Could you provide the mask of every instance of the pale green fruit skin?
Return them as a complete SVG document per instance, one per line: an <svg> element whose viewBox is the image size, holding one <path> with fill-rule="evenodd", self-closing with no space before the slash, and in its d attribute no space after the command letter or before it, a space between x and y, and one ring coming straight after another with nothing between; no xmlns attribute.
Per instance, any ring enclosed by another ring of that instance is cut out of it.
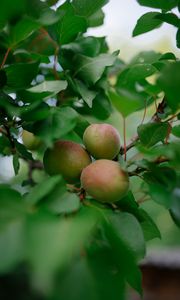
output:
<svg viewBox="0 0 180 300"><path fill-rule="evenodd" d="M24 130L23 129L22 136L22 140L25 147L30 150L36 150L42 145L42 141L36 136L32 133L28 131Z"/></svg>
<svg viewBox="0 0 180 300"><path fill-rule="evenodd" d="M44 158L43 160L45 169L48 174L51 175L61 174L65 180L69 183L73 183L77 182L80 178L81 173L84 168L91 163L91 159L89 155L85 149L80 145L76 143L69 141L60 140L60 141L55 142L53 148L45 150Z"/></svg>
<svg viewBox="0 0 180 300"><path fill-rule="evenodd" d="M82 171L81 178L81 184L85 191L92 197L98 201L105 203L113 203L120 200L124 196L125 196L128 191L129 187L129 178L127 173L120 167L119 163L111 160L102 159L94 162L88 166Z"/></svg>
<svg viewBox="0 0 180 300"><path fill-rule="evenodd" d="M118 131L112 125L103 123L105 124L92 124L86 128L86 129L83 136L83 141L87 150L94 158L99 159L113 159L116 157L120 150L120 137Z"/></svg>

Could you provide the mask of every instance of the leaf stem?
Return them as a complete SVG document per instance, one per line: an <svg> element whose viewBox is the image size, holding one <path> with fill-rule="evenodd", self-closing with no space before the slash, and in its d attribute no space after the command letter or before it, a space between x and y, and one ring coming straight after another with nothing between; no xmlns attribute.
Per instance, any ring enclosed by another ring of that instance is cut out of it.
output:
<svg viewBox="0 0 180 300"><path fill-rule="evenodd" d="M126 138L126 120L124 116L123 119L123 132L124 146L124 159L126 162L127 154L126 156L127 151Z"/></svg>
<svg viewBox="0 0 180 300"><path fill-rule="evenodd" d="M1 70L3 68L5 64L10 51L11 51L11 48L9 47L6 52L0 67Z"/></svg>
<svg viewBox="0 0 180 300"><path fill-rule="evenodd" d="M145 119L147 110L147 100L145 100L145 104L143 116L141 123L141 125L142 125Z"/></svg>

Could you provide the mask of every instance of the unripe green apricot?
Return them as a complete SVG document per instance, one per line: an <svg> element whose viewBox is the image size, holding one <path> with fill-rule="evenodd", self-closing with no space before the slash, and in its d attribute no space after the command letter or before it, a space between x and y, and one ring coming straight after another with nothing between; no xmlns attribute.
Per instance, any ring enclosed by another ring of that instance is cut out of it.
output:
<svg viewBox="0 0 180 300"><path fill-rule="evenodd" d="M24 130L22 132L22 140L25 147L30 150L36 150L42 145L42 141L36 136L32 133L28 131Z"/></svg>
<svg viewBox="0 0 180 300"><path fill-rule="evenodd" d="M119 200L124 196L125 196L128 191L129 187L129 179L128 175L121 167L118 162L113 161L104 159L99 160L95 161L91 164L85 168L83 170L81 174L81 184L85 191L91 196L95 199L101 202L109 203L113 203Z"/></svg>
<svg viewBox="0 0 180 300"><path fill-rule="evenodd" d="M94 158L99 159L112 159L116 157L120 150L120 137L118 131L112 125L103 123L105 124L92 124L86 128L86 129L83 136L83 140L87 150Z"/></svg>
<svg viewBox="0 0 180 300"><path fill-rule="evenodd" d="M91 163L91 159L89 155L85 149L80 145L74 142L61 140L54 143L53 148L50 148L45 151L44 158L43 160L45 169L48 174L51 175L61 174L65 180L69 183L73 183L78 181L80 178L81 173L83 169L84 168Z"/></svg>

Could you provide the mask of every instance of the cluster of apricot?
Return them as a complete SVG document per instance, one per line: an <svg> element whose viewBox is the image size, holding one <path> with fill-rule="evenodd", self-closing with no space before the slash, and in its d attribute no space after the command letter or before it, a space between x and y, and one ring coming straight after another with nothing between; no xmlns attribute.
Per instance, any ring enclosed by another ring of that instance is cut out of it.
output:
<svg viewBox="0 0 180 300"><path fill-rule="evenodd" d="M72 141L60 140L55 142L52 148L48 148L45 152L43 161L45 170L49 175L61 174L67 183L74 183L81 182L81 188L84 189L87 194L100 202L111 203L118 201L127 193L129 186L129 180L128 175L121 167L119 163L112 160L118 155L120 148L120 139L118 131L112 126L108 124L92 124L86 128L83 136L83 140L85 147Z"/></svg>

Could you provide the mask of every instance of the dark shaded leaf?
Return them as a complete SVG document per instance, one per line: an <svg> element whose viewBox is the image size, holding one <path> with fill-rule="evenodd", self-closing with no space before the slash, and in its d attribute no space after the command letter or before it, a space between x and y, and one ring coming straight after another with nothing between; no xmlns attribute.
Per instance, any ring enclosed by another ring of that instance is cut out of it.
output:
<svg viewBox="0 0 180 300"><path fill-rule="evenodd" d="M157 18L157 19L167 23L173 25L177 27L179 27L180 23L180 21L178 17L173 13L160 13L162 14L158 14L155 18Z"/></svg>
<svg viewBox="0 0 180 300"><path fill-rule="evenodd" d="M13 155L13 166L15 174L16 176L18 174L20 166L19 159L19 157L17 153Z"/></svg>
<svg viewBox="0 0 180 300"><path fill-rule="evenodd" d="M157 81L161 88L162 88L166 95L168 104L173 111L175 111L180 108L180 97L179 99L180 91L180 84L179 86L180 78L180 61L176 61L178 62L174 62L168 65L163 70L160 76Z"/></svg>
<svg viewBox="0 0 180 300"><path fill-rule="evenodd" d="M35 61L35 62L24 63L12 64L9 66L5 68L7 79L7 86L12 89L21 89L29 87L30 84L34 78L37 74L38 70L39 62Z"/></svg>
<svg viewBox="0 0 180 300"><path fill-rule="evenodd" d="M177 6L178 0L165 0L167 1L161 0L137 0L140 5L156 8L168 10L170 10L176 6Z"/></svg>

